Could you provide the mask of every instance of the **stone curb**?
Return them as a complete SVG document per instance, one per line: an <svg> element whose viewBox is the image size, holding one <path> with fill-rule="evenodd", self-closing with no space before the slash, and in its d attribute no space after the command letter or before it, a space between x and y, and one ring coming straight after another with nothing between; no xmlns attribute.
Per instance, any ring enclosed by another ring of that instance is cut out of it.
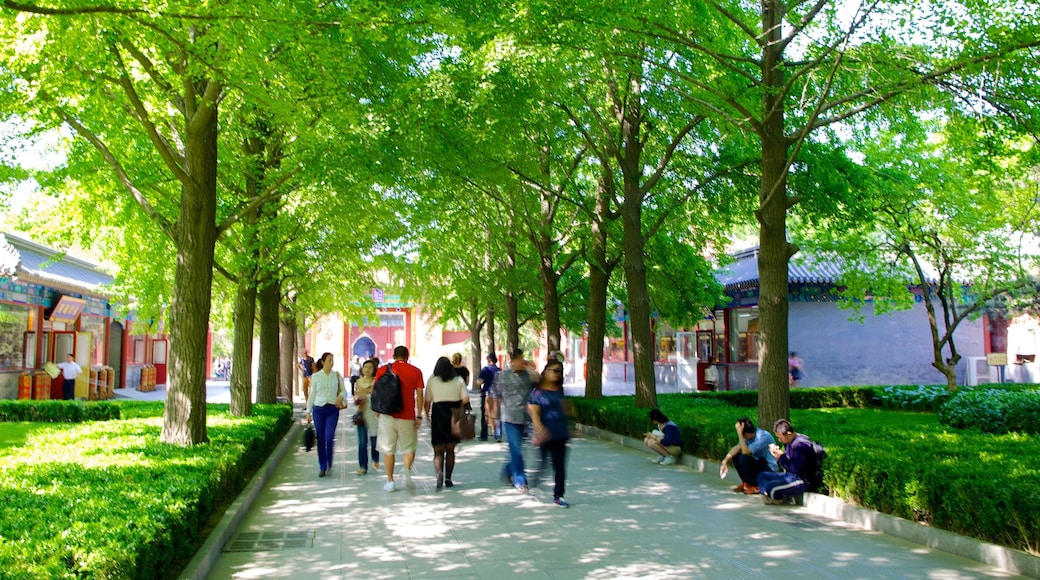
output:
<svg viewBox="0 0 1040 580"><path fill-rule="evenodd" d="M1025 552L989 543L872 510L848 504L835 497L812 493L805 493L802 507L811 513L852 524L868 530L879 531L892 536L999 568L1005 571L1033 578L1040 578L1040 558ZM578 423L575 429L581 433L634 449L644 449L643 441ZM696 471L717 473L720 463L684 454L678 462Z"/></svg>
<svg viewBox="0 0 1040 580"><path fill-rule="evenodd" d="M242 521L277 467L279 466L287 451L299 441L302 428L294 413L293 424L279 444L254 476L244 491L233 501L196 554L179 577L182 580L204 580L208 576L219 557L224 547L237 531Z"/></svg>

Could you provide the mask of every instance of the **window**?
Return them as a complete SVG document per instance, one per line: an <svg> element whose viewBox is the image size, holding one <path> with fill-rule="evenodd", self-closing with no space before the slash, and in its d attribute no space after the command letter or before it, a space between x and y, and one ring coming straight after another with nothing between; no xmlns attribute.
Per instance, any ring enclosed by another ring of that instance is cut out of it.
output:
<svg viewBox="0 0 1040 580"><path fill-rule="evenodd" d="M20 369L35 364L35 361L26 361L26 343L31 339L33 351L35 348L35 333L31 332L30 324L32 308L27 306L0 303L0 369Z"/></svg>
<svg viewBox="0 0 1040 580"><path fill-rule="evenodd" d="M731 362L757 362L759 353L759 346L758 342L759 328L758 307L732 309L728 312L729 349Z"/></svg>

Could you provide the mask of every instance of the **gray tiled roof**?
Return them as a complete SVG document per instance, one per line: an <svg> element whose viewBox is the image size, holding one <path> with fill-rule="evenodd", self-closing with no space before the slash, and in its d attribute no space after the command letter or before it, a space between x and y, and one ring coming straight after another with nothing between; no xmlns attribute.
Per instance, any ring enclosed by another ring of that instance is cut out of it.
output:
<svg viewBox="0 0 1040 580"><path fill-rule="evenodd" d="M113 278L99 270L95 264L66 255L57 261L49 262L61 253L21 237L8 233L1 233L0 238L0 275L25 275L44 281L49 281L82 289L87 292L98 292L101 286L113 283Z"/></svg>
<svg viewBox="0 0 1040 580"><path fill-rule="evenodd" d="M817 259L801 251L789 261L788 268L789 284L835 284L842 273L841 266L838 262ZM731 289L757 287L759 283L758 266L758 247L753 247L739 252L733 255L734 262L719 269L716 273L716 278L727 290ZM933 284L937 282L937 276L929 275L928 282Z"/></svg>

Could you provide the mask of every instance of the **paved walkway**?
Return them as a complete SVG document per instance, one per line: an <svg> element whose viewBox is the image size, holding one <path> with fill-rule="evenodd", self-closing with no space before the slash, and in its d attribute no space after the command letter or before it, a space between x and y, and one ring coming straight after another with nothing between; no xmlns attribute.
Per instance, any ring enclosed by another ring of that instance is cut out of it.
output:
<svg viewBox="0 0 1040 580"><path fill-rule="evenodd" d="M382 471L356 477L356 435L343 414L338 428L334 466L327 478L319 478L316 454L299 449L294 428L292 446L272 470L270 478L215 561L208 578L449 578L664 579L687 578L910 578L933 579L1005 578L1016 577L990 566L810 513L806 508L762 505L758 499L732 493L735 473L726 480L682 466L661 467L650 463L648 454L594 438L575 438L569 455L566 497L573 507L564 510L553 505L550 481L525 497L500 483L496 474L505 454L505 443L471 441L460 445L453 488L435 491L431 449L426 439L429 427L424 424L413 475L415 489L384 493Z"/></svg>

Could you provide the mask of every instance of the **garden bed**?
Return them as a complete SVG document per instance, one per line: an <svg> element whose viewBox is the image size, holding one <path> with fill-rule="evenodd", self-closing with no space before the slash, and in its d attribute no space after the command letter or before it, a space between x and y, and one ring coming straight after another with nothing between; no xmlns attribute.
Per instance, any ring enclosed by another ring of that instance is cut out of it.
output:
<svg viewBox="0 0 1040 580"><path fill-rule="evenodd" d="M207 405L208 444L184 448L160 443L162 403L127 403L120 403L122 419L40 427L34 422L23 444L0 450L0 567L5 578L174 578L203 542L211 523L238 494L291 426L292 410L288 405L255 405L252 417L231 417L227 405Z"/></svg>

